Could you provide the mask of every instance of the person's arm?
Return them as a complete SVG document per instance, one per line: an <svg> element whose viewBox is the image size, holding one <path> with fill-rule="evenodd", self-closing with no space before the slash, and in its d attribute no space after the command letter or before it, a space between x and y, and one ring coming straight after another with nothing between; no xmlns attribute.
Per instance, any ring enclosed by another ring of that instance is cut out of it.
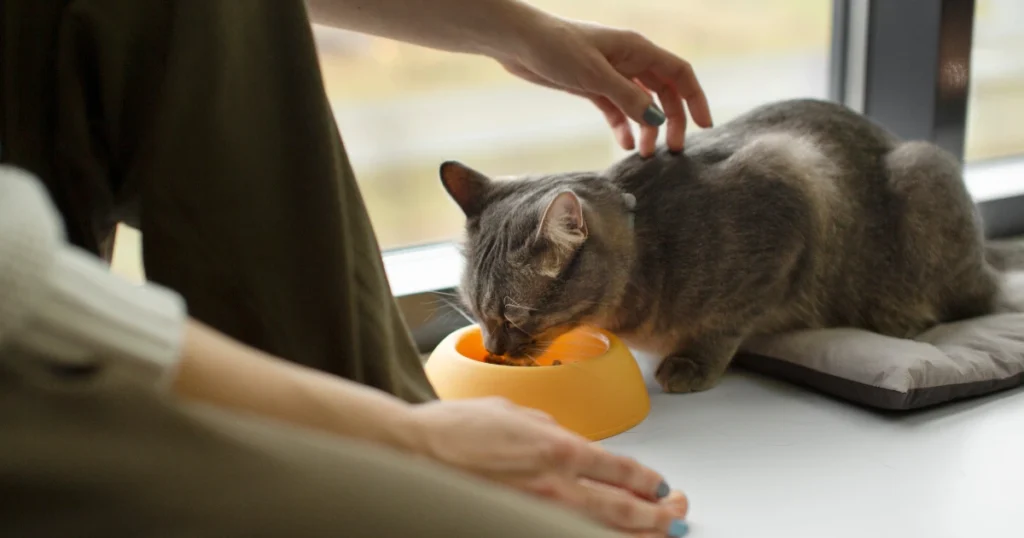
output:
<svg viewBox="0 0 1024 538"><path fill-rule="evenodd" d="M198 323L190 322L186 330L181 361L173 385L174 392L187 398L327 432L362 439L438 462L537 495L547 497L609 526L640 536L678 536L685 534L688 502L683 494L671 491L661 476L633 460L614 455L561 428L545 413L522 408L500 399L482 399L412 405L383 392L278 359L230 339Z"/></svg>
<svg viewBox="0 0 1024 538"><path fill-rule="evenodd" d="M311 19L315 23L396 40L450 52L477 54L493 57L503 57L516 52L523 44L521 40L528 30L546 21L554 21L554 17L518 0L306 0Z"/></svg>
<svg viewBox="0 0 1024 538"><path fill-rule="evenodd" d="M326 432L375 442L405 451L412 451L415 440L409 425L412 406L400 399L375 389L279 359L238 342L194 320L190 320L185 331L180 362L171 384L171 391L186 398Z"/></svg>
<svg viewBox="0 0 1024 538"><path fill-rule="evenodd" d="M568 92L591 100L600 110L613 130L619 145L628 150L638 147L627 117L641 126L639 152L650 157L655 151L658 129L667 119L666 144L673 152L683 151L687 119L684 101L695 122L702 127L711 127L712 121L707 99L689 63L635 32L557 17L517 0L306 0L310 16L317 23L443 50L487 56L501 63L507 71L532 83ZM656 94L664 110L654 103L651 93Z"/></svg>
<svg viewBox="0 0 1024 538"><path fill-rule="evenodd" d="M186 398L343 436L354 437L422 457L521 490L550 499L606 525L639 536L683 536L688 526L683 522L689 503L683 494L671 491L661 476L633 460L610 454L558 426L551 418L540 412L522 408L500 399L483 399L412 405L383 392L278 359L244 345L193 321L186 328L181 360L172 390Z"/></svg>

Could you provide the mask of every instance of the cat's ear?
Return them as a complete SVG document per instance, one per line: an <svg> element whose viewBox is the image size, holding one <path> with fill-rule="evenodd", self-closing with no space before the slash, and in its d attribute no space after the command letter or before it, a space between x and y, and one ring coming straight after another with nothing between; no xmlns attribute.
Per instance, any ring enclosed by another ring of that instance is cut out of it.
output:
<svg viewBox="0 0 1024 538"><path fill-rule="evenodd" d="M478 216L482 212L484 200L491 181L488 177L456 161L447 161L440 166L439 175L444 186L451 197L459 206L468 219Z"/></svg>
<svg viewBox="0 0 1024 538"><path fill-rule="evenodd" d="M548 205L543 214L537 234L539 238L543 238L557 251L562 254L567 254L574 251L585 242L588 236L588 229L584 216L582 202L576 194L570 191L563 191L558 194Z"/></svg>

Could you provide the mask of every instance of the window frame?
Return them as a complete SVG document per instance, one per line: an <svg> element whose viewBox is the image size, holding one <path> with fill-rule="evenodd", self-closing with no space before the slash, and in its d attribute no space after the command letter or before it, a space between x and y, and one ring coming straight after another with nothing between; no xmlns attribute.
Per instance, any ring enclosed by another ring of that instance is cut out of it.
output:
<svg viewBox="0 0 1024 538"><path fill-rule="evenodd" d="M850 106L904 138L931 140L963 161L971 71L970 66L976 0L833 0L832 32L828 98ZM455 297L461 266L459 251L451 242L384 251L384 262L397 302L421 352L428 353L449 333L470 323L459 311ZM1024 185L1008 186L999 179L1009 173L1024 178L1024 154L1014 157L965 165L965 178L978 203L988 238L999 238L1024 234ZM960 73L959 77L942 76L950 72Z"/></svg>

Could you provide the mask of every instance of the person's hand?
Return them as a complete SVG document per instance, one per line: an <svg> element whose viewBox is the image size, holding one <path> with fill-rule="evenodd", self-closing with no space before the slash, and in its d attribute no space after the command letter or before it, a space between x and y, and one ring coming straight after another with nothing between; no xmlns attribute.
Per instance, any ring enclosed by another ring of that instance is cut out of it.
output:
<svg viewBox="0 0 1024 538"><path fill-rule="evenodd" d="M500 398L420 404L412 409L407 426L412 450L431 459L539 496L545 497L584 514L611 528L639 537L682 536L686 531L687 500L680 492L673 493L660 475L629 458L614 455L562 428L544 413L520 407Z"/></svg>
<svg viewBox="0 0 1024 538"><path fill-rule="evenodd" d="M589 98L602 112L615 133L617 141L624 149L633 150L636 146L628 118L641 124L639 151L642 156L653 156L659 128L667 119L666 143L670 150L677 152L683 150L687 121L683 100L697 125L707 128L713 124L706 97L689 63L634 32L587 23L554 18L546 18L532 26L522 41L525 45L515 54L497 59L509 72L529 81ZM653 102L652 92L657 94L663 111Z"/></svg>

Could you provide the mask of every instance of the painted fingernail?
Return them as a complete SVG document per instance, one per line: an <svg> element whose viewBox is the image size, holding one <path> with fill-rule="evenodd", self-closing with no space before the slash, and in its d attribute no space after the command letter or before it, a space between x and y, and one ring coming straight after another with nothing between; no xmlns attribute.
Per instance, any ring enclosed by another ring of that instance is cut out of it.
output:
<svg viewBox="0 0 1024 538"><path fill-rule="evenodd" d="M643 119L648 125L657 127L662 125L666 119L664 112L658 107L652 103L646 110L643 115Z"/></svg>
<svg viewBox="0 0 1024 538"><path fill-rule="evenodd" d="M656 494L658 499L663 499L667 497L672 491L666 481L662 481L659 485L657 489Z"/></svg>
<svg viewBox="0 0 1024 538"><path fill-rule="evenodd" d="M689 526L685 521L681 520L674 520L672 523L668 532L668 535L673 538L680 538L687 535L689 530Z"/></svg>

